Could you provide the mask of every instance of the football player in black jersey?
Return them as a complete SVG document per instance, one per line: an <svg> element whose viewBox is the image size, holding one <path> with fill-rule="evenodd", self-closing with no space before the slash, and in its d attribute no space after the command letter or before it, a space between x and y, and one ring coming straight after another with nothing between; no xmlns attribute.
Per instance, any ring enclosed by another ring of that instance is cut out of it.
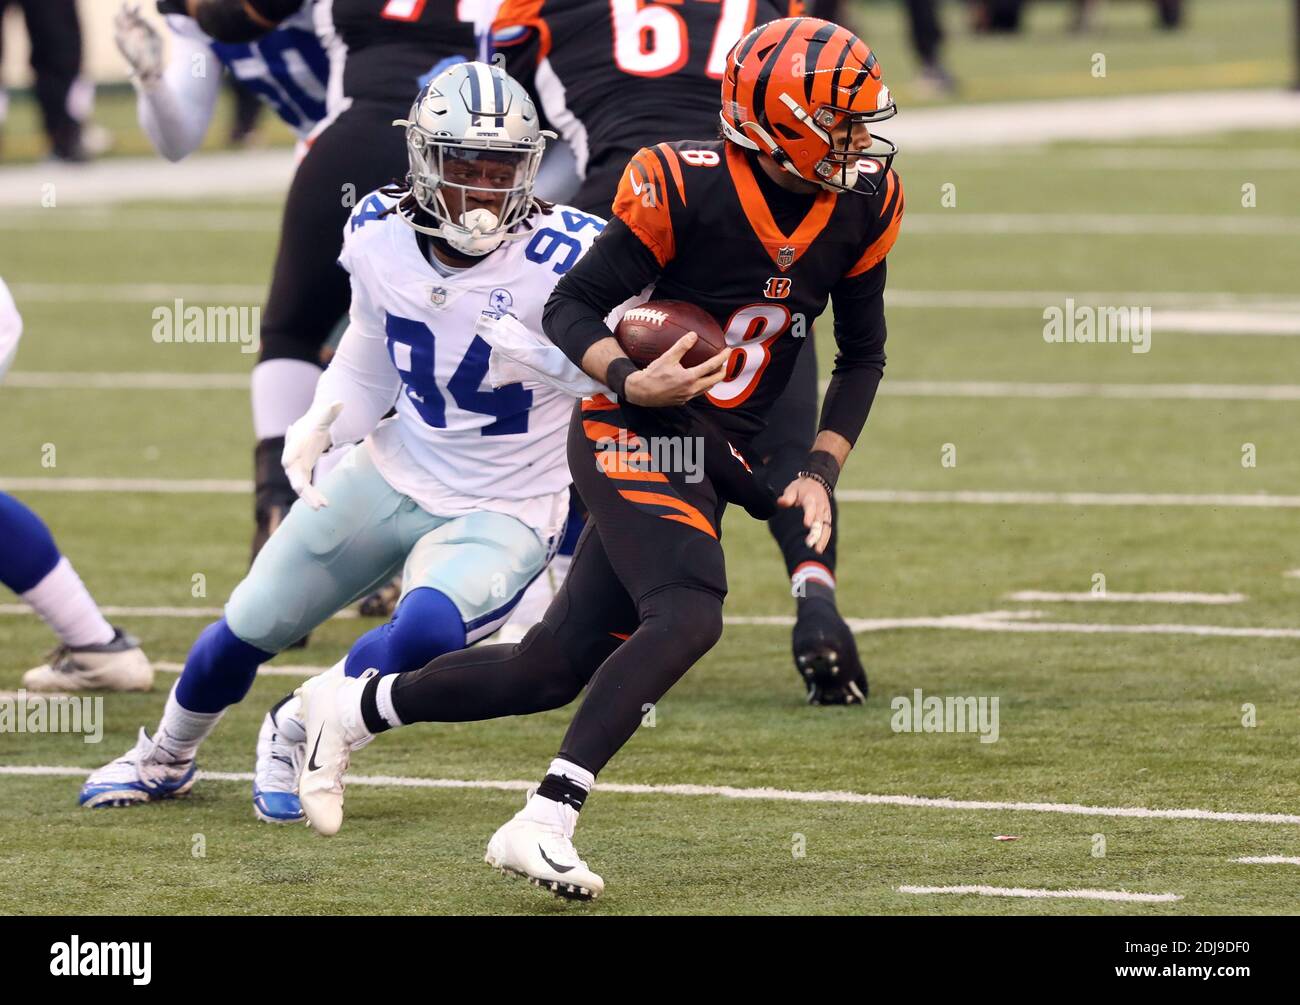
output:
<svg viewBox="0 0 1300 1005"><path fill-rule="evenodd" d="M493 46L506 58L508 71L530 89L548 121L570 145L581 184L570 202L587 212L608 217L623 168L637 150L671 138L713 139L718 135L717 90L731 46L754 26L783 16L791 0L683 0L670 4L644 4L636 0L505 0L493 21ZM798 514L781 510L768 525L781 550L798 608L791 653L812 704L856 704L865 700L868 684L852 632L838 611L836 601L837 535L820 554L808 546ZM814 345L800 354L786 390L775 401L765 430L753 440L753 453L772 469L774 478L789 480L807 454L817 428L817 361ZM836 20L823 10L837 7L835 0L813 0L812 9L825 20Z"/></svg>
<svg viewBox="0 0 1300 1005"><path fill-rule="evenodd" d="M587 689L556 758L523 810L493 834L486 861L568 897L587 899L602 893L604 881L581 860L571 842L579 812L600 771L638 728L643 716L720 637L726 581L720 529L728 500L763 518L779 505L797 512L810 547L819 553L829 542L835 481L868 416L884 366L886 257L900 229L903 187L890 166L895 148L869 131L896 111L874 53L853 32L817 18L792 18L755 27L729 54L722 86L723 140L663 143L638 153L623 173L607 229L557 286L543 315L546 334L574 363L617 395L584 398L569 427L568 466L591 512L568 577L544 619L516 646L489 646L447 655L412 673L324 683L307 709L308 742L332 754L309 768L315 792L328 794L331 819L340 820L347 752L381 731L419 721L468 721L561 708ZM814 445L789 483L770 487L751 474L743 457L808 341L798 333L834 299L837 354ZM729 348L688 369L679 362L696 337L690 333L643 370L629 360L605 323L609 311L650 287L655 298L688 300L709 312L725 330ZM635 453L646 438L695 436L705 445L703 477L610 455L611 447Z"/></svg>

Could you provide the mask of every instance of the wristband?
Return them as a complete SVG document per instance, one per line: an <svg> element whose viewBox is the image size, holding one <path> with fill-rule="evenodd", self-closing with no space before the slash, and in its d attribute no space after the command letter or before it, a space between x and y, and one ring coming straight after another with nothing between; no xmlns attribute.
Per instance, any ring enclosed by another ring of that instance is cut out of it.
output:
<svg viewBox="0 0 1300 1005"><path fill-rule="evenodd" d="M836 481L840 472L840 465L829 451L822 450L814 450L808 456L802 469L798 472L798 476L809 478L821 484L826 490L829 495L833 495Z"/></svg>
<svg viewBox="0 0 1300 1005"><path fill-rule="evenodd" d="M604 383L621 401L625 400L624 388L628 377L639 369L636 363L629 358L625 356L616 358L608 365Z"/></svg>

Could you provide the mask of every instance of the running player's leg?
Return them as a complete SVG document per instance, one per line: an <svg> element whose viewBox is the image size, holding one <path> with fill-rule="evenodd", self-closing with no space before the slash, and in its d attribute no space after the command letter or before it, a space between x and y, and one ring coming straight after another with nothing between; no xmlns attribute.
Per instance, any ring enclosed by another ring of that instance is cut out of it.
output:
<svg viewBox="0 0 1300 1005"><path fill-rule="evenodd" d="M150 690L154 671L134 638L107 622L72 565L60 552L48 528L38 515L12 496L0 494L0 581L27 602L58 637L60 644L44 664L24 673L22 687L33 691L100 690Z"/></svg>
<svg viewBox="0 0 1300 1005"><path fill-rule="evenodd" d="M836 608L836 550L838 534L838 511L832 497L832 529L829 544L820 556L806 541L807 533L801 509L780 509L768 522L769 530L781 550L797 606L797 621L791 637L795 667L804 680L811 704L849 704L861 702L867 691L867 683L852 632ZM767 466L769 482L777 492L782 491L795 477L809 455L816 432L818 413L817 368L814 343L802 348L788 384L768 415L766 429L754 440L753 448Z"/></svg>
<svg viewBox="0 0 1300 1005"><path fill-rule="evenodd" d="M317 511L302 503L294 507L226 603L225 616L203 630L188 654L183 671L168 698L159 726L151 738L142 728L137 747L91 776L82 790L82 803L89 806L128 804L182 794L192 785L195 753L228 706L239 702L251 688L258 666L395 571L405 556L394 519L411 503L384 482L363 448L356 450L326 478L321 488L331 503ZM428 531L441 521L426 514Z"/></svg>
<svg viewBox="0 0 1300 1005"><path fill-rule="evenodd" d="M416 670L444 653L453 652L490 635L504 622L533 580L545 571L548 547L533 529L512 516L492 511L483 511L452 519L420 538L407 557L402 577L404 591L391 621L363 635L353 646L346 659L346 675L355 677L372 668L385 675Z"/></svg>
<svg viewBox="0 0 1300 1005"><path fill-rule="evenodd" d="M279 245L261 330L261 357L253 372L251 390L255 438L255 531L253 550L255 554L292 506L296 498L279 463L286 429L308 408L321 367L320 348L346 313L350 297L348 275L337 263L342 230L357 199L405 172L406 153L402 131L391 127L391 115L365 102L356 102L317 136L295 172L283 213Z"/></svg>

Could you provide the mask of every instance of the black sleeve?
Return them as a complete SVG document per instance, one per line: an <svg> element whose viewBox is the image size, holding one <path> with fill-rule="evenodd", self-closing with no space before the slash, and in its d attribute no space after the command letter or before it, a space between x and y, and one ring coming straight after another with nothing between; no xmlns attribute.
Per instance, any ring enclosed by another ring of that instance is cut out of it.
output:
<svg viewBox="0 0 1300 1005"><path fill-rule="evenodd" d="M271 30L251 19L242 0L199 0L194 13L194 20L207 35L218 42L240 44L254 41L266 35Z"/></svg>
<svg viewBox="0 0 1300 1005"><path fill-rule="evenodd" d="M886 261L882 261L860 276L843 279L832 291L835 320L834 332L838 350L822 409L819 430L830 430L854 444L866 421L885 367L886 327L883 298L886 279Z"/></svg>
<svg viewBox="0 0 1300 1005"><path fill-rule="evenodd" d="M661 269L654 255L620 219L614 217L581 259L557 284L545 306L543 314L543 331L578 367L585 353L592 345L611 334L604 320L611 310L642 291L657 279Z"/></svg>

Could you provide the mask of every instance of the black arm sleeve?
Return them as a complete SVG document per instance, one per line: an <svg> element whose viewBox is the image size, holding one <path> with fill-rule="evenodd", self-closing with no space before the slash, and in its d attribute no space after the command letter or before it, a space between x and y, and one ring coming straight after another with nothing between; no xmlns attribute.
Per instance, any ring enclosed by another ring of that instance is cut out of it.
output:
<svg viewBox="0 0 1300 1005"><path fill-rule="evenodd" d="M886 328L883 299L886 277L886 262L882 261L862 275L842 280L832 292L835 319L834 332L838 350L821 414L819 429L835 432L854 444L866 421L885 367Z"/></svg>
<svg viewBox="0 0 1300 1005"><path fill-rule="evenodd" d="M614 217L588 251L555 287L544 308L543 328L545 335L579 367L588 348L612 334L604 321L609 312L653 283L661 271L656 257L620 219ZM597 379L603 379L603 375L592 375Z"/></svg>
<svg viewBox="0 0 1300 1005"><path fill-rule="evenodd" d="M242 0L200 0L195 9L194 18L199 27L213 39L219 42L235 44L251 42L264 36L271 30L250 18Z"/></svg>

